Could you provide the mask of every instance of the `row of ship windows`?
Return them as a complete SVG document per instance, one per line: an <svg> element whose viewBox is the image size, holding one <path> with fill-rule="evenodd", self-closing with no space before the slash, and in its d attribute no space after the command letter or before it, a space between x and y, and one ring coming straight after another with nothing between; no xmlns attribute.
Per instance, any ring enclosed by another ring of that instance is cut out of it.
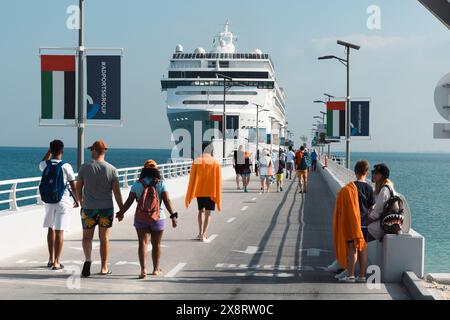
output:
<svg viewBox="0 0 450 320"><path fill-rule="evenodd" d="M169 71L169 78L217 78L217 72L211 71ZM269 79L269 72L254 72L238 71L236 72L222 72L221 74L231 78L246 79Z"/></svg>
<svg viewBox="0 0 450 320"><path fill-rule="evenodd" d="M185 105L223 105L225 101L221 100L222 101L217 100L187 100L183 101L184 106ZM247 101L226 101L226 105L247 105L250 103Z"/></svg>
<svg viewBox="0 0 450 320"><path fill-rule="evenodd" d="M217 86L224 87L224 81L181 81L165 80L161 80L162 90L169 89L174 89L180 86ZM259 89L274 89L275 85L275 81L258 81L260 82L252 81L232 81L227 83L228 86L253 87L257 87Z"/></svg>
<svg viewBox="0 0 450 320"><path fill-rule="evenodd" d="M269 54L244 53L238 53L234 54L228 53L203 53L205 54L197 53L199 54L193 53L177 53L173 55L173 59L269 59Z"/></svg>
<svg viewBox="0 0 450 320"><path fill-rule="evenodd" d="M178 91L177 93L176 91L176 95L223 95L223 91ZM258 93L254 91L231 91L226 93L227 96L233 95L236 96L240 96L257 95Z"/></svg>

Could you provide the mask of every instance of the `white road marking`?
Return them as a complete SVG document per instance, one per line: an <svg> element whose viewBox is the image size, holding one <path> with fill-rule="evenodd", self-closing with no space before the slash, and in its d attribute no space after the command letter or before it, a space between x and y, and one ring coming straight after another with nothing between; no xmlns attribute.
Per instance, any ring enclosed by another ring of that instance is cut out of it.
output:
<svg viewBox="0 0 450 320"><path fill-rule="evenodd" d="M299 250L303 252L305 251L307 252L307 256L310 257L319 257L322 252L331 252L328 250L324 250L315 248L311 248L309 249L305 249Z"/></svg>
<svg viewBox="0 0 450 320"><path fill-rule="evenodd" d="M16 264L23 264L27 262L27 259L24 259L16 261Z"/></svg>
<svg viewBox="0 0 450 320"><path fill-rule="evenodd" d="M308 266L289 266L281 265L277 266L271 265L265 265L263 266L259 265L255 265L239 264L241 265L234 264L218 263L220 264L216 264L216 268L221 269L249 269L265 271L271 271L275 272L280 271L315 271L314 267ZM322 269L321 267L317 269Z"/></svg>
<svg viewBox="0 0 450 320"><path fill-rule="evenodd" d="M291 278L297 276L293 274L283 273L273 273L255 272L247 272L245 273L236 273L236 276L241 277L247 277L251 276L256 277L266 277L266 278L270 277L287 278Z"/></svg>
<svg viewBox="0 0 450 320"><path fill-rule="evenodd" d="M270 251L259 251L259 247L254 246L250 246L244 251L242 251L234 250L234 252L245 254L252 255L259 253L266 253Z"/></svg>
<svg viewBox="0 0 450 320"><path fill-rule="evenodd" d="M283 273L276 274L276 277L283 278L293 277L296 275L292 274L284 273Z"/></svg>
<svg viewBox="0 0 450 320"><path fill-rule="evenodd" d="M241 210L242 212L243 210L243 212L248 210L248 206L244 206Z"/></svg>
<svg viewBox="0 0 450 320"><path fill-rule="evenodd" d="M172 278L188 264L186 263L180 263L176 266L170 271L165 275L165 278Z"/></svg>
<svg viewBox="0 0 450 320"><path fill-rule="evenodd" d="M231 223L235 221L237 219L234 217L232 218L230 218L227 222L227 223Z"/></svg>
<svg viewBox="0 0 450 320"><path fill-rule="evenodd" d="M205 241L203 242L209 244L213 242L218 236L219 235L215 234L211 236Z"/></svg>
<svg viewBox="0 0 450 320"><path fill-rule="evenodd" d="M252 201L256 201L257 200L256 196L255 198L252 198Z"/></svg>
<svg viewBox="0 0 450 320"><path fill-rule="evenodd" d="M117 266L132 265L140 266L141 265L137 262L136 262L120 261L115 264Z"/></svg>

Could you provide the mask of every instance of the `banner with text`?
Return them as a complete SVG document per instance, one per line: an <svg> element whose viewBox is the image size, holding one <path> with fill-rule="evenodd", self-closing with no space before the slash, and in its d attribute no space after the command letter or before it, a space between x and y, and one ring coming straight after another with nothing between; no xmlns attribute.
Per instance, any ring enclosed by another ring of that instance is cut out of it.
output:
<svg viewBox="0 0 450 320"><path fill-rule="evenodd" d="M370 137L370 101L351 101L351 137Z"/></svg>
<svg viewBox="0 0 450 320"><path fill-rule="evenodd" d="M87 120L121 120L121 56L87 56Z"/></svg>

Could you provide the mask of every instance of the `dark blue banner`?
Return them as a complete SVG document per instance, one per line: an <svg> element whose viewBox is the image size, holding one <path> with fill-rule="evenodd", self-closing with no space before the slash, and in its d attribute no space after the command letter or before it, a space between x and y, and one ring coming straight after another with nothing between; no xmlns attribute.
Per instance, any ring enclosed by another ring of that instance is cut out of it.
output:
<svg viewBox="0 0 450 320"><path fill-rule="evenodd" d="M121 56L87 56L87 120L121 120Z"/></svg>
<svg viewBox="0 0 450 320"><path fill-rule="evenodd" d="M351 101L351 137L370 137L370 101Z"/></svg>

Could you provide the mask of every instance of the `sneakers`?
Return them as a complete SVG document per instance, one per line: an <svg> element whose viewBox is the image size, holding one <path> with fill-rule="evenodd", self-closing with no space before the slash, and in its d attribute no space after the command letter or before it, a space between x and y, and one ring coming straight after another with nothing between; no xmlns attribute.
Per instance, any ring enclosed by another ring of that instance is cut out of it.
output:
<svg viewBox="0 0 450 320"><path fill-rule="evenodd" d="M332 264L327 267L327 271L335 273L339 271L340 267L340 266L337 260L335 260Z"/></svg>
<svg viewBox="0 0 450 320"><path fill-rule="evenodd" d="M357 279L356 277L356 282L359 283L367 283L367 281L366 277L358 277Z"/></svg>
<svg viewBox="0 0 450 320"><path fill-rule="evenodd" d="M346 277L344 277L340 279L339 280L340 283L356 283L356 278L354 276L350 277L344 276Z"/></svg>
<svg viewBox="0 0 450 320"><path fill-rule="evenodd" d="M338 273L335 277L335 279L341 280L340 279L347 277L348 273L347 274L347 270L342 271L339 275Z"/></svg>

